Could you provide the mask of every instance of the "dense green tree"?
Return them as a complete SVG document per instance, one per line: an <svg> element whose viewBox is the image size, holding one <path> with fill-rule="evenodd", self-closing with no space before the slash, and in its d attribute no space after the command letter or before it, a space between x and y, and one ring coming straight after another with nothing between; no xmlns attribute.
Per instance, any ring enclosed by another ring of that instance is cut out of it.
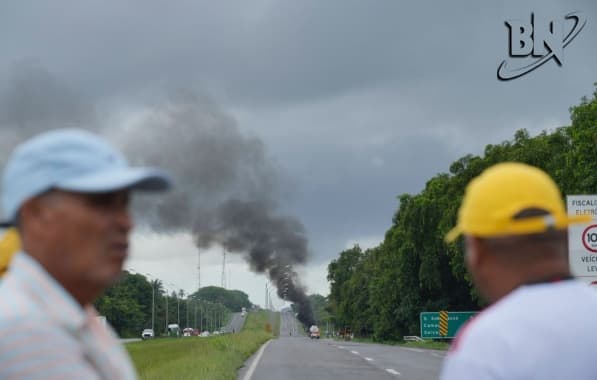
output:
<svg viewBox="0 0 597 380"><path fill-rule="evenodd" d="M247 294L239 290L228 290L224 288L213 286L206 286L208 287L203 287L196 292L190 295L190 298L196 300L203 300L222 304L230 310L232 311L239 312L243 307L251 309L252 305Z"/></svg>
<svg viewBox="0 0 597 380"><path fill-rule="evenodd" d="M473 287L465 266L462 240L447 245L442 238L456 222L458 209L463 197L466 185L488 167L499 162L512 161L523 162L542 168L554 178L564 194L596 194L597 188L597 85L592 99L583 98L580 104L570 108L571 126L558 127L551 131L544 131L533 137L525 129L517 130L511 140L486 145L483 156L467 155L451 163L448 174L439 174L429 180L423 190L417 195L404 194L400 196L398 206L384 240L378 247L364 251L357 246L341 252L328 266L328 279L330 286L328 306L337 327L348 327L358 335L370 335L379 340L398 340L404 335L419 334L419 313L423 311L455 310L475 310L485 306Z"/></svg>
<svg viewBox="0 0 597 380"><path fill-rule="evenodd" d="M203 288L189 297L181 290L167 292L159 279L150 281L144 276L123 271L121 279L115 284L107 289L94 303L99 314L105 316L109 322L121 337L138 337L143 329L152 327L152 307L154 311L154 322L156 336L167 333L167 325L178 323L181 328L188 327L211 331L223 327L229 318L232 311L238 311L243 307L251 307L247 294L239 290L230 290L214 287Z"/></svg>

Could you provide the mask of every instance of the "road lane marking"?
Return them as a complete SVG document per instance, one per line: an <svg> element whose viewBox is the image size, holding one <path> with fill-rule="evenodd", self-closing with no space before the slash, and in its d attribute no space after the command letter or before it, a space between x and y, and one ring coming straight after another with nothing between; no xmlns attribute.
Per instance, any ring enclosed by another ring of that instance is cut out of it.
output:
<svg viewBox="0 0 597 380"><path fill-rule="evenodd" d="M338 348L342 349L346 349L345 348L344 346L338 346Z"/></svg>
<svg viewBox="0 0 597 380"><path fill-rule="evenodd" d="M354 354L357 355L359 355L359 352L355 351L350 351Z"/></svg>
<svg viewBox="0 0 597 380"><path fill-rule="evenodd" d="M255 359L248 370L243 379L244 380L250 380L255 369L262 356L265 349L269 344L272 341L270 340L264 344L260 349Z"/></svg>
<svg viewBox="0 0 597 380"><path fill-rule="evenodd" d="M393 369L387 369L385 370L391 374L399 376L400 374L399 372Z"/></svg>
<svg viewBox="0 0 597 380"><path fill-rule="evenodd" d="M432 352L431 355L439 358L443 358L447 355L443 354L444 355L440 354L437 353L433 352Z"/></svg>
<svg viewBox="0 0 597 380"><path fill-rule="evenodd" d="M374 359L367 357L365 357L365 360L369 361L373 361Z"/></svg>

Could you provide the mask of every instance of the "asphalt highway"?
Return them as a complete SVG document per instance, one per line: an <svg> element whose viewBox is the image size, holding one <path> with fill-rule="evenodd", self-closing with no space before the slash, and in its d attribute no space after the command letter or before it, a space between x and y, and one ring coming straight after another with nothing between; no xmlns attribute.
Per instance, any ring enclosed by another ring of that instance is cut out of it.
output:
<svg viewBox="0 0 597 380"><path fill-rule="evenodd" d="M237 333L241 331L241 330L244 325L246 317L244 317L239 313L232 313L232 315L231 319L226 327L224 327L224 331L233 333Z"/></svg>
<svg viewBox="0 0 597 380"><path fill-rule="evenodd" d="M239 372L238 380L331 379L335 380L390 379L428 380L438 378L445 352L441 351L417 349L395 346L338 341L326 339L312 340L303 333L299 323L291 313L282 313L280 338L269 342L249 360Z"/></svg>

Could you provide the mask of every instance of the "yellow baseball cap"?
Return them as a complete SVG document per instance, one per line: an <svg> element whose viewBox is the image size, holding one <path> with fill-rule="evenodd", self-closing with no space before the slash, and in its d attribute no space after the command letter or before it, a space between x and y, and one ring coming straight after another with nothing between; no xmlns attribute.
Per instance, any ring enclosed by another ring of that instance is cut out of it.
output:
<svg viewBox="0 0 597 380"><path fill-rule="evenodd" d="M20 241L19 234L15 228L9 228L4 234L0 240L0 276L1 278L8 268L11 260L15 253L19 251L21 246Z"/></svg>
<svg viewBox="0 0 597 380"><path fill-rule="evenodd" d="M571 224L591 221L590 215L574 216L567 215L560 191L549 175L537 168L526 164L509 162L497 164L487 169L468 184L463 201L459 210L457 224L445 237L446 242L452 242L461 234L483 237L491 237L537 233L545 231L551 228L562 229ZM514 219L515 215L526 209L541 209L547 211L547 215L520 219Z"/></svg>

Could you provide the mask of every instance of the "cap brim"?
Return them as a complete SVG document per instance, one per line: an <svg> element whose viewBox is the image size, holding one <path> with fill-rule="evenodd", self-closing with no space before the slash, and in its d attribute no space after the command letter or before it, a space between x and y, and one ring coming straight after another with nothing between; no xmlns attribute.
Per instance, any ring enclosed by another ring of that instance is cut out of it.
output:
<svg viewBox="0 0 597 380"><path fill-rule="evenodd" d="M152 191L163 191L169 189L172 185L172 181L166 173L160 170L151 168L119 168L88 175L55 184L55 188L69 191L87 193L98 193L115 191L127 189L133 190Z"/></svg>
<svg viewBox="0 0 597 380"><path fill-rule="evenodd" d="M593 218L591 215L570 215L568 216L567 217L567 226L573 225L576 224L581 224L590 222Z"/></svg>
<svg viewBox="0 0 597 380"><path fill-rule="evenodd" d="M565 229L572 225L591 222L592 218L590 215L564 215L555 220L551 219L547 219L543 216L512 221L507 230L480 233L482 232L473 233L473 235L484 237L494 237L512 235L531 234L545 232L551 228L560 229ZM448 243L455 241L464 231L458 226L456 226L447 233L444 240Z"/></svg>
<svg viewBox="0 0 597 380"><path fill-rule="evenodd" d="M460 236L462 232L459 226L455 226L457 227L452 228L445 236L444 240L448 243L450 243L454 241Z"/></svg>
<svg viewBox="0 0 597 380"><path fill-rule="evenodd" d="M7 228L14 227L15 223L14 222L6 221L0 221L0 229L5 229Z"/></svg>

